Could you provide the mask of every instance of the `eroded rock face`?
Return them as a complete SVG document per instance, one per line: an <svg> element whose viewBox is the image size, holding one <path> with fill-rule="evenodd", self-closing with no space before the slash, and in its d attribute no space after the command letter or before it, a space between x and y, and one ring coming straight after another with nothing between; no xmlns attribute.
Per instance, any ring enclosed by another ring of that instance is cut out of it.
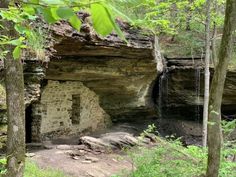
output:
<svg viewBox="0 0 236 177"><path fill-rule="evenodd" d="M36 96L38 92L34 91L36 97L32 97L30 93L28 97L32 100L37 97L37 101L31 101L32 105L31 111L29 111L28 118L31 123L31 140L38 141L63 135L83 133L106 128L111 122L125 120L146 119L156 116L155 108L151 98L152 94L152 89L157 75L156 66L153 55L153 38L145 34L139 29L134 29L127 24L120 24L125 33L128 43L123 42L117 35L112 34L103 39L96 35L93 30L84 32L82 26L82 31L80 34L65 23L60 23L52 27L53 35L56 42L51 50L54 51L47 68L44 68L45 74L41 80L39 85L40 91L38 97ZM36 90L37 84L31 89L28 87L27 94L31 90Z"/></svg>
<svg viewBox="0 0 236 177"><path fill-rule="evenodd" d="M77 59L72 59L68 58L59 60L55 59L51 60L46 75L46 79L53 80L60 80L64 81L69 80L81 82L87 87L95 92L99 97L99 101L102 108L110 115L113 120L143 118L154 115L153 105L151 103L151 89L156 76L155 64L151 58L138 59L134 59L114 57L98 57L100 58L92 57L77 57Z"/></svg>
<svg viewBox="0 0 236 177"><path fill-rule="evenodd" d="M201 121L203 100L204 90L204 70L203 63L204 61L199 58L194 60L190 58L189 59L183 58L183 59L180 58L176 59L171 59L167 60L167 69L165 74L162 79L162 87L163 85L162 94L162 98L163 103L162 108L163 117L170 118L184 119ZM226 115L235 115L236 113L235 107L236 107L236 71L230 70L227 75L224 92L222 107L222 113ZM158 102L160 93L158 92L155 94L158 95L156 101L158 105ZM211 69L211 76L213 76L213 69ZM161 78L158 80L161 81Z"/></svg>
<svg viewBox="0 0 236 177"><path fill-rule="evenodd" d="M128 121L139 119L147 119L157 116L152 97L152 91L157 75L155 60L153 54L154 44L154 37L141 29L136 29L125 23L118 22L125 35L127 43L120 39L114 32L105 38L102 38L96 34L89 24L84 23L81 28L81 33L78 32L65 22L61 22L52 26L50 35L53 37L50 43L51 46L47 52L50 52L50 60L47 64L30 58L25 60L24 68L25 88L26 120L26 138L27 142L38 141L63 135L83 133L89 132L107 127L113 122L125 120Z"/></svg>
<svg viewBox="0 0 236 177"><path fill-rule="evenodd" d="M140 58L144 59L147 58L153 58L153 45L154 39L153 35L148 34L148 32L143 30L131 27L129 24L122 22L118 22L125 36L127 43L119 38L115 33L113 33L104 38L102 38L96 34L92 28L89 24L84 23L81 28L81 32L79 33L75 30L69 25L65 21L57 24L52 27L53 34L55 37L57 42L54 46L55 51L56 51L55 55L63 57L80 56L80 57L85 56L96 56L94 57L102 56L102 57L106 56L124 58L131 58L135 59Z"/></svg>

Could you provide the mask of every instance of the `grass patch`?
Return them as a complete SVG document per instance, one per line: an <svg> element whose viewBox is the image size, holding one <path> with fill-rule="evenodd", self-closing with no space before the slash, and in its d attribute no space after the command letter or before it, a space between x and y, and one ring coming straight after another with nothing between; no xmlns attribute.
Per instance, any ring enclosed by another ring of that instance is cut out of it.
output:
<svg viewBox="0 0 236 177"><path fill-rule="evenodd" d="M44 169L39 168L39 166L35 163L29 160L26 160L26 163L24 177L70 177L66 175L65 175L62 171L50 168ZM6 172L5 166L6 162L6 160L4 159L0 159L0 176Z"/></svg>
<svg viewBox="0 0 236 177"><path fill-rule="evenodd" d="M61 171L50 168L46 169L42 169L37 166L34 162L27 160L26 163L25 172L24 177L69 177L67 176Z"/></svg>
<svg viewBox="0 0 236 177"><path fill-rule="evenodd" d="M116 175L111 176L114 177L203 177L205 173L207 164L207 150L201 147L193 146L183 147L179 140L170 142L160 139L157 146L152 148L143 147L139 147L137 151L133 152L129 152L131 158L134 164L135 168L134 170L130 172L126 171ZM232 148L222 151L222 157L220 173L219 177L236 177L236 162L232 162L226 158L233 154L234 154L236 149L230 149Z"/></svg>

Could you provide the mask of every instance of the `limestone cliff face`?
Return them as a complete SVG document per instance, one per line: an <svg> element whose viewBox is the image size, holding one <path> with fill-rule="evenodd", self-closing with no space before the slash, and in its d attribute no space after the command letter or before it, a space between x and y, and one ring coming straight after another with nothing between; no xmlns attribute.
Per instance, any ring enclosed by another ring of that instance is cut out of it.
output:
<svg viewBox="0 0 236 177"><path fill-rule="evenodd" d="M160 101L160 93L162 98L163 104L162 103L163 115L164 117L173 118L178 118L192 120L200 119L202 114L202 110L204 89L204 61L199 58L194 60L190 58L179 58L175 59L174 58L170 59L167 59L167 69L165 74L158 80L162 82L163 87L161 92L157 92L156 102ZM227 76L224 92L222 109L222 113L226 115L235 115L236 113L235 107L236 107L236 71L234 70L229 70ZM213 76L213 69L211 69L211 76Z"/></svg>
<svg viewBox="0 0 236 177"><path fill-rule="evenodd" d="M113 33L105 38L99 37L88 24L83 24L80 33L74 30L71 26L64 22L61 22L51 27L51 46L48 50L51 54L49 63L38 61L31 58L25 60L24 68L25 88L26 120L26 138L28 142L41 140L67 134L73 134L92 131L105 128L113 121L144 119L157 116L152 98L152 91L157 75L155 60L153 56L154 42L154 37L140 29L136 29L125 23L118 23L125 35L127 43L120 39L117 35Z"/></svg>
<svg viewBox="0 0 236 177"><path fill-rule="evenodd" d="M28 116L31 117L32 136L31 140L37 141L43 139L58 136L62 134L74 134L84 132L88 132L105 128L112 122L124 120L146 119L157 116L152 98L152 90L157 75L156 66L153 55L153 46L154 38L143 31L139 29L134 29L126 23L119 23L127 39L127 43L121 40L116 34L112 34L104 38L99 37L87 24L83 24L80 34L67 24L63 22L52 27L52 35L54 40L54 44L50 50L53 54L47 67L43 68L44 76L37 80L34 88L27 87L27 92L34 90L35 97L31 94L25 95L29 98L31 98L32 110ZM35 89L38 85L36 84L40 84L39 89ZM35 90L39 90L39 96L36 96L38 92ZM39 99L34 101L36 97ZM37 71L41 70L38 67Z"/></svg>
<svg viewBox="0 0 236 177"><path fill-rule="evenodd" d="M46 71L46 79L51 80L66 80L83 82L84 85L96 93L99 97L101 107L110 115L113 121L121 119L134 119L155 116L155 111L151 99L152 87L157 76L156 65L153 55L153 46L154 38L143 31L139 29L134 29L126 23L119 23L127 39L128 43L121 40L116 34L112 34L103 39L98 36L92 31L83 32L83 29L87 29L87 25L82 27L82 32L79 33L74 30L68 25L63 23L58 26L54 26L53 30L54 30L56 38L59 39L53 48L57 51L52 58Z"/></svg>

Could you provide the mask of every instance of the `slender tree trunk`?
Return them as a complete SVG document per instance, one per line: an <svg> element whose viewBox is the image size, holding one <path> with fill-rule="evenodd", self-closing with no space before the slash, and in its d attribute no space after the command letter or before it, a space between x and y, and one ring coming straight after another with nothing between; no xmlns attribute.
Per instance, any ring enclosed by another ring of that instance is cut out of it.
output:
<svg viewBox="0 0 236 177"><path fill-rule="evenodd" d="M7 172L6 177L23 177L24 166L25 156L25 118L24 95L24 87L23 72L23 68L22 63L20 59L16 60L13 59L12 54L14 47L9 45L8 48L9 52L6 57L4 61L5 71L5 78L7 106L8 129L7 130ZM6 32L6 36L17 37L17 33L14 29L13 23L9 22L5 22L4 27L9 30ZM6 8L8 7L8 2L10 1L4 0L0 0L1 7Z"/></svg>
<svg viewBox="0 0 236 177"><path fill-rule="evenodd" d="M217 34L217 29L215 21L214 23L213 35L212 40L212 62L214 67L216 67L217 63L217 46L216 42Z"/></svg>
<svg viewBox="0 0 236 177"><path fill-rule="evenodd" d="M191 26L190 26L192 18L192 16L191 7L190 7L193 1L191 0L189 0L189 7L187 7L186 14L187 12L186 22L186 26L185 30L187 31L191 31Z"/></svg>
<svg viewBox="0 0 236 177"><path fill-rule="evenodd" d="M212 41L212 62L214 67L216 67L217 63L217 43L216 45L217 37L217 26L215 21L212 23L214 23L212 40L211 43ZM214 2L214 13L215 11L216 15L220 15L219 14L218 10L219 11L218 5L216 0Z"/></svg>
<svg viewBox="0 0 236 177"><path fill-rule="evenodd" d="M223 35L220 48L219 55L219 60L217 65L215 71L211 85L209 104L209 109L208 140L208 163L206 177L218 177L220 164L221 148L221 109L222 98L224 86L227 70L228 65L232 51L233 37L234 30L236 29L236 0L226 0L226 8L224 26Z"/></svg>
<svg viewBox="0 0 236 177"><path fill-rule="evenodd" d="M211 4L211 0L207 0L206 3L206 19L205 44L205 51L206 49L205 56L205 80L204 97L204 102L203 119L203 127L202 131L203 135L202 141L203 147L206 147L207 143L207 131L208 113L209 93L210 83L210 73L209 69L210 59L210 44L211 46L210 37L210 21L211 17L210 16Z"/></svg>
<svg viewBox="0 0 236 177"><path fill-rule="evenodd" d="M7 166L8 172L7 170L8 177L21 177L23 176L25 156L25 118L24 95L24 91L23 70L21 60L13 60L10 52L7 56L4 62L5 68L5 81L7 97L7 115L8 119L7 142Z"/></svg>

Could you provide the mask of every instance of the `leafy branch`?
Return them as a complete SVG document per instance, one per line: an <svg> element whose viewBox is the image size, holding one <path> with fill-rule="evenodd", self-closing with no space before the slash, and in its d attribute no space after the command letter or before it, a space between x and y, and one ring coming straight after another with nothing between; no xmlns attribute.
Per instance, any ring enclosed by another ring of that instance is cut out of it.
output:
<svg viewBox="0 0 236 177"><path fill-rule="evenodd" d="M0 20L5 20L13 22L15 30L19 33L19 39L10 39L10 37L6 38L0 34L0 45L14 45L13 58L16 59L20 58L22 49L28 49L29 40L36 38L37 34L35 28L32 24L36 23L36 19L40 17L48 24L53 24L62 20L67 21L75 30L80 31L81 26L82 22L78 17L77 12L83 9L87 11L91 14L91 18L92 24L96 32L100 35L104 37L114 31L119 35L122 40L126 41L123 33L120 28L115 21L115 13L116 13L123 14L110 4L106 3L105 4L106 0L93 1L83 0L79 2L72 0L57 0L53 1L49 0L27 0L29 1L24 1L20 4L15 4L9 7L4 9L0 9ZM2 25L1 28L5 28Z"/></svg>

